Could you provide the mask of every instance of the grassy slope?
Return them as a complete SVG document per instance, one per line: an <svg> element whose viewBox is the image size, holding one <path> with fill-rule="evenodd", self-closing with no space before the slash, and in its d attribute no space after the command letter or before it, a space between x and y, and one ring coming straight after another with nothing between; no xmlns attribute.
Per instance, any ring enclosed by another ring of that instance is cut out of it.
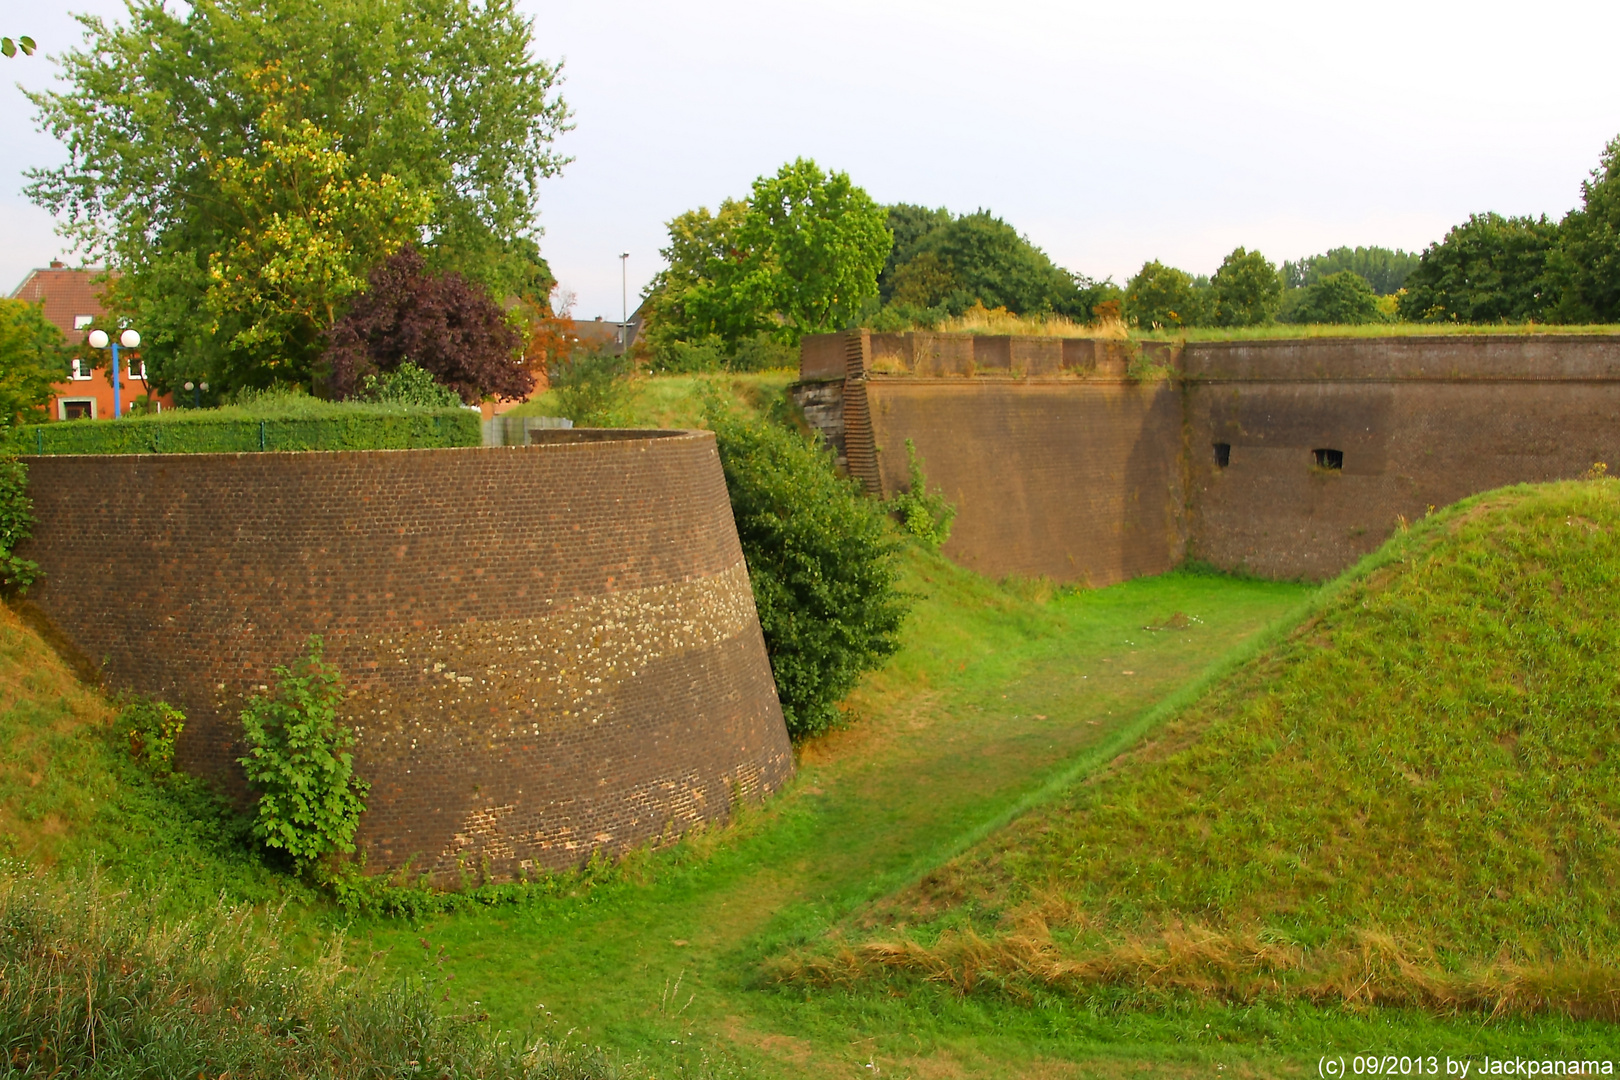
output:
<svg viewBox="0 0 1620 1080"><path fill-rule="evenodd" d="M1468 500L1397 537L1293 638L1249 665L1113 769L867 914L852 931L864 944L791 962L790 974L836 980L887 970L1012 990L1061 987L1083 996L1126 986L1150 998L1173 988L1244 1001L1289 997L1531 1012L1545 1009L1613 1019L1620 1010L1620 921L1612 902L1620 883L1620 618L1620 482L1611 480L1511 489Z"/></svg>
<svg viewBox="0 0 1620 1080"><path fill-rule="evenodd" d="M968 1069L975 1075L1022 1075L1040 1055L1096 1053L1096 1031L1052 1034L1044 1016L1013 1014L988 1019L958 1002L834 996L817 1000L763 990L761 962L783 948L814 939L854 909L914 879L1076 761L1095 758L1154 703L1300 602L1302 586L1177 574L1092 592L1042 596L1038 589L998 587L934 557L915 558L908 583L921 597L902 652L851 698L858 724L804 749L798 780L736 831L714 835L651 867L647 881L601 887L585 897L434 919L419 928L380 923L354 929L373 947L389 949L401 970L418 971L440 948L461 992L512 1024L543 1014L596 1040L652 1056L679 1055L688 1043L729 1046L752 1075L859 1075L869 1056L913 1058L915 1068ZM1179 630L1149 631L1180 611L1198 619ZM1174 1042L1177 1022L1153 1030L1156 1041ZM1103 1039L1129 1038L1128 1024ZM1132 1058L1158 1052L1125 1047Z"/></svg>
<svg viewBox="0 0 1620 1080"><path fill-rule="evenodd" d="M768 414L783 397L787 387L797 379L797 370L758 372L759 373L643 376L632 380L634 395L627 408L635 426L687 429L701 427L704 394L713 393L752 414ZM554 395L548 391L513 409L506 415L558 416Z"/></svg>

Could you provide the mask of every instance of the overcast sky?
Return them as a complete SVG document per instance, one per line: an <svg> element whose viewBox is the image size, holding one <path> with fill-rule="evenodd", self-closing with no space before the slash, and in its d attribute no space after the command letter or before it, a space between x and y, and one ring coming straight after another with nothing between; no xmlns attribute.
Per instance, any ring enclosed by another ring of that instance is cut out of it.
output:
<svg viewBox="0 0 1620 1080"><path fill-rule="evenodd" d="M1069 269L1122 281L1150 257L1206 274L1237 244L1260 249L1276 262L1341 245L1374 244L1418 250L1473 211L1560 216L1579 201L1579 183L1620 128L1620 82L1614 67L1620 3L1237 3L827 0L770 4L727 0L561 3L519 0L534 17L538 55L566 61L564 92L578 124L559 144L575 161L543 188L543 250L581 317L619 317L621 252L629 251L629 307L658 265L664 222L684 210L746 193L753 178L801 154L848 173L878 200L995 211ZM32 110L12 82L41 87L55 70L39 56L0 62L7 79L0 102L0 288L62 251L49 217L22 198L23 168L60 161L60 148L33 129ZM76 28L54 4L0 0L0 34L30 33L50 53L77 39ZM65 8L117 14L122 3L69 0Z"/></svg>

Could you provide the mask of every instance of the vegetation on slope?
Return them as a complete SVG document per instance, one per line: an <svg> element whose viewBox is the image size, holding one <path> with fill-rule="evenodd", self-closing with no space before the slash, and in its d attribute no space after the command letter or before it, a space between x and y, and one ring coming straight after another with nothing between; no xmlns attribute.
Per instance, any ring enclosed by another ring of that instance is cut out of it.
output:
<svg viewBox="0 0 1620 1080"><path fill-rule="evenodd" d="M1603 480L1512 488L1474 498L1397 535L1338 590L1292 638L1250 664L1112 768L866 915L864 944L791 959L783 976L837 981L894 968L971 988L1062 988L1083 994L1194 991L1244 1001L1276 997L1620 1018L1620 924L1611 901L1620 885L1620 676L1620 621L1612 618L1620 579L1620 482Z"/></svg>

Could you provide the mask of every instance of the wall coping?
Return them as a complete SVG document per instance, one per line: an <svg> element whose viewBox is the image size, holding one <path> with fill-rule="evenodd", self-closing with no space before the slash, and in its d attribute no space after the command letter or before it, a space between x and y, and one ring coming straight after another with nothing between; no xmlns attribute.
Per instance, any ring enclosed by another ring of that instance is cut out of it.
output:
<svg viewBox="0 0 1620 1080"><path fill-rule="evenodd" d="M605 444L626 443L714 441L714 432L704 429L536 429L535 434L556 434L577 436L572 438L550 438L524 445L391 448L356 450L278 450L205 453L73 454L18 454L17 459L23 461L102 460L159 461L285 458L338 458L398 455L431 455L494 452L560 452Z"/></svg>

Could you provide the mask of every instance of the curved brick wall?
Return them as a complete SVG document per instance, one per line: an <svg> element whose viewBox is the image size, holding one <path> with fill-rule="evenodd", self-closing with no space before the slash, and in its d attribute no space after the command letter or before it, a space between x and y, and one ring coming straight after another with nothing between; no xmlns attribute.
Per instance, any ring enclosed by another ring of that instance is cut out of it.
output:
<svg viewBox="0 0 1620 1080"><path fill-rule="evenodd" d="M711 433L560 433L555 443L527 447L289 454L73 456L27 458L39 524L24 552L46 570L27 598L108 681L181 704L190 719L179 752L184 766L240 789L237 717L244 697L300 652L307 635L320 632L350 688L345 720L357 730L357 770L374 785L359 837L373 868L411 865L436 872L488 865L498 874L577 863L598 847L611 851L729 813L732 800L773 791L793 770L790 752Z"/></svg>

